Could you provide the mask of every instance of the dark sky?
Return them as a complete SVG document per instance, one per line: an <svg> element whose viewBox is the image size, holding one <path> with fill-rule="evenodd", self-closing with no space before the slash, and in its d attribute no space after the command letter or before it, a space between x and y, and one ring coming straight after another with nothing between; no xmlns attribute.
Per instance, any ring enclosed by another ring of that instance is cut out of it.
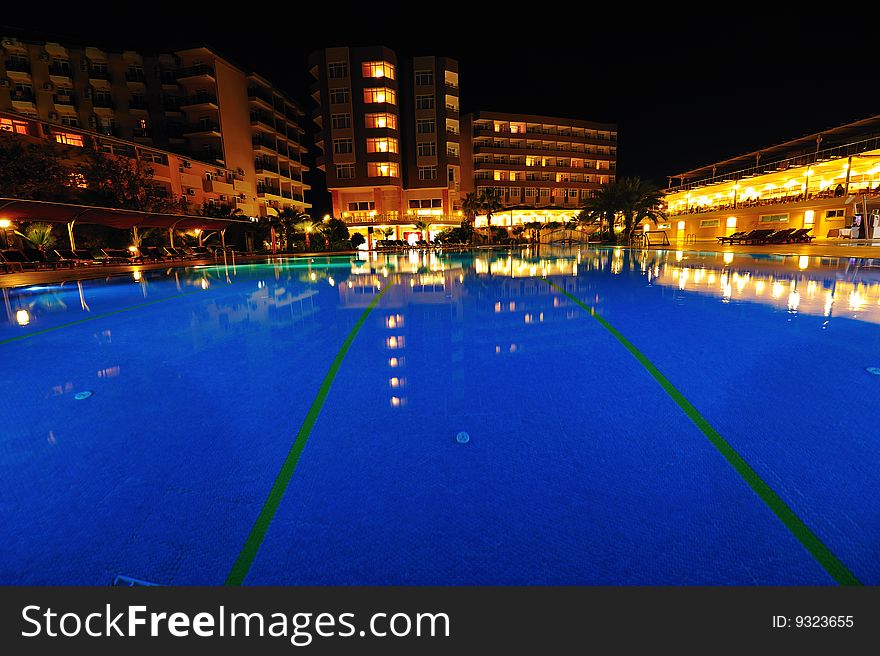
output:
<svg viewBox="0 0 880 656"><path fill-rule="evenodd" d="M545 11L517 10L506 20L496 5L465 9L473 22L469 28L446 17L459 3L436 4L433 16L406 14L406 23L377 18L381 7L394 14L393 4L373 3L371 14L345 17L344 4L315 2L307 17L296 13L295 5L254 4L251 11L239 0L237 12L223 20L206 20L207 15L222 17L222 3L204 6L198 14L181 14L179 7L163 12L148 4L140 16L124 17L121 5L90 6L88 14L39 9L32 17L20 10L4 11L2 32L99 46L159 51L207 42L241 65L257 71L311 111L306 63L309 51L326 46L384 44L403 54L442 54L459 60L462 113L478 109L552 115L617 122L620 130L619 167L623 175L639 175L665 185L667 176L713 161L880 112L880 40L869 41L854 24L832 14L776 23L765 16L751 22L742 18L750 9L739 6L736 15L708 19L706 24L683 19L676 10L636 18L634 8L617 16L579 13L559 5ZM323 213L328 205L320 175L312 175L314 212ZM326 15L314 6L326 5Z"/></svg>

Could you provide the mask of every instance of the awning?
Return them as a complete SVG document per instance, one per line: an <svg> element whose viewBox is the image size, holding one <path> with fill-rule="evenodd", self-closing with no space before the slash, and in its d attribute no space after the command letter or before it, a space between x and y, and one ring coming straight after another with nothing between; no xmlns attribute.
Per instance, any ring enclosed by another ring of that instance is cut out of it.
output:
<svg viewBox="0 0 880 656"><path fill-rule="evenodd" d="M89 224L102 225L121 229L140 228L222 230L232 225L251 225L248 220L157 213L33 200L0 198L0 219L8 219L14 221L36 221L68 224L75 220L77 224Z"/></svg>

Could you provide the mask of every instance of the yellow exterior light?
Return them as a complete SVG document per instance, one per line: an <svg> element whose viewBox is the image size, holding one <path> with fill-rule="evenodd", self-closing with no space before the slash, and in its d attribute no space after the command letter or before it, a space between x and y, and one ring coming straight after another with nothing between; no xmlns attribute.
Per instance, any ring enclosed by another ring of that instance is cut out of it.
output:
<svg viewBox="0 0 880 656"><path fill-rule="evenodd" d="M814 210L806 210L804 216L804 224L806 225L810 224L811 226L814 222L815 213Z"/></svg>
<svg viewBox="0 0 880 656"><path fill-rule="evenodd" d="M11 227L11 221L8 219L0 219L0 229L7 229Z"/></svg>
<svg viewBox="0 0 880 656"><path fill-rule="evenodd" d="M729 228L735 228L737 223L737 218L735 217L728 217L726 221L726 226Z"/></svg>
<svg viewBox="0 0 880 656"><path fill-rule="evenodd" d="M137 251L137 248L134 246L130 246L129 245L128 250L133 253Z"/></svg>

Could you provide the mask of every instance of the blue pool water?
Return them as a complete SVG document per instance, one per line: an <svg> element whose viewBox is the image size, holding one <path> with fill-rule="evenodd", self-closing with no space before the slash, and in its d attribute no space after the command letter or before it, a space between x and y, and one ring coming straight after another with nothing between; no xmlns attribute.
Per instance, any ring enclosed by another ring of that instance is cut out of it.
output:
<svg viewBox="0 0 880 656"><path fill-rule="evenodd" d="M247 584L834 584L834 578L759 496L633 354L589 312L546 282L552 282L599 314L649 360L853 575L866 584L880 584L880 378L867 369L880 366L880 272L877 261L593 249L517 250L442 255L417 253L181 268L57 285L4 289L0 321L0 538L0 584L111 584L118 575L169 585L224 584L340 349L372 300L385 291L351 343L243 583Z"/></svg>

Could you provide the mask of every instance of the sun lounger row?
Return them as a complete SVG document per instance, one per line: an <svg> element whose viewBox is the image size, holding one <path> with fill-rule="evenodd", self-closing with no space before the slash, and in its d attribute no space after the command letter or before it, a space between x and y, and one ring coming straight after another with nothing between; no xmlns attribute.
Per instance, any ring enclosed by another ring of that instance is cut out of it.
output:
<svg viewBox="0 0 880 656"><path fill-rule="evenodd" d="M0 250L0 273L11 273L42 270L53 270L85 266L101 266L126 265L204 259L213 257L213 253L206 247L200 246L176 248L168 247L153 247L143 246L135 251L124 249L101 249L99 254L93 254L90 250L55 249L51 256L36 249L10 249Z"/></svg>
<svg viewBox="0 0 880 656"><path fill-rule="evenodd" d="M718 237L717 238L721 244L745 244L756 245L790 243L810 243L814 237L808 234L812 228L790 228L781 230L767 229L761 229L757 230L736 232L728 236Z"/></svg>

